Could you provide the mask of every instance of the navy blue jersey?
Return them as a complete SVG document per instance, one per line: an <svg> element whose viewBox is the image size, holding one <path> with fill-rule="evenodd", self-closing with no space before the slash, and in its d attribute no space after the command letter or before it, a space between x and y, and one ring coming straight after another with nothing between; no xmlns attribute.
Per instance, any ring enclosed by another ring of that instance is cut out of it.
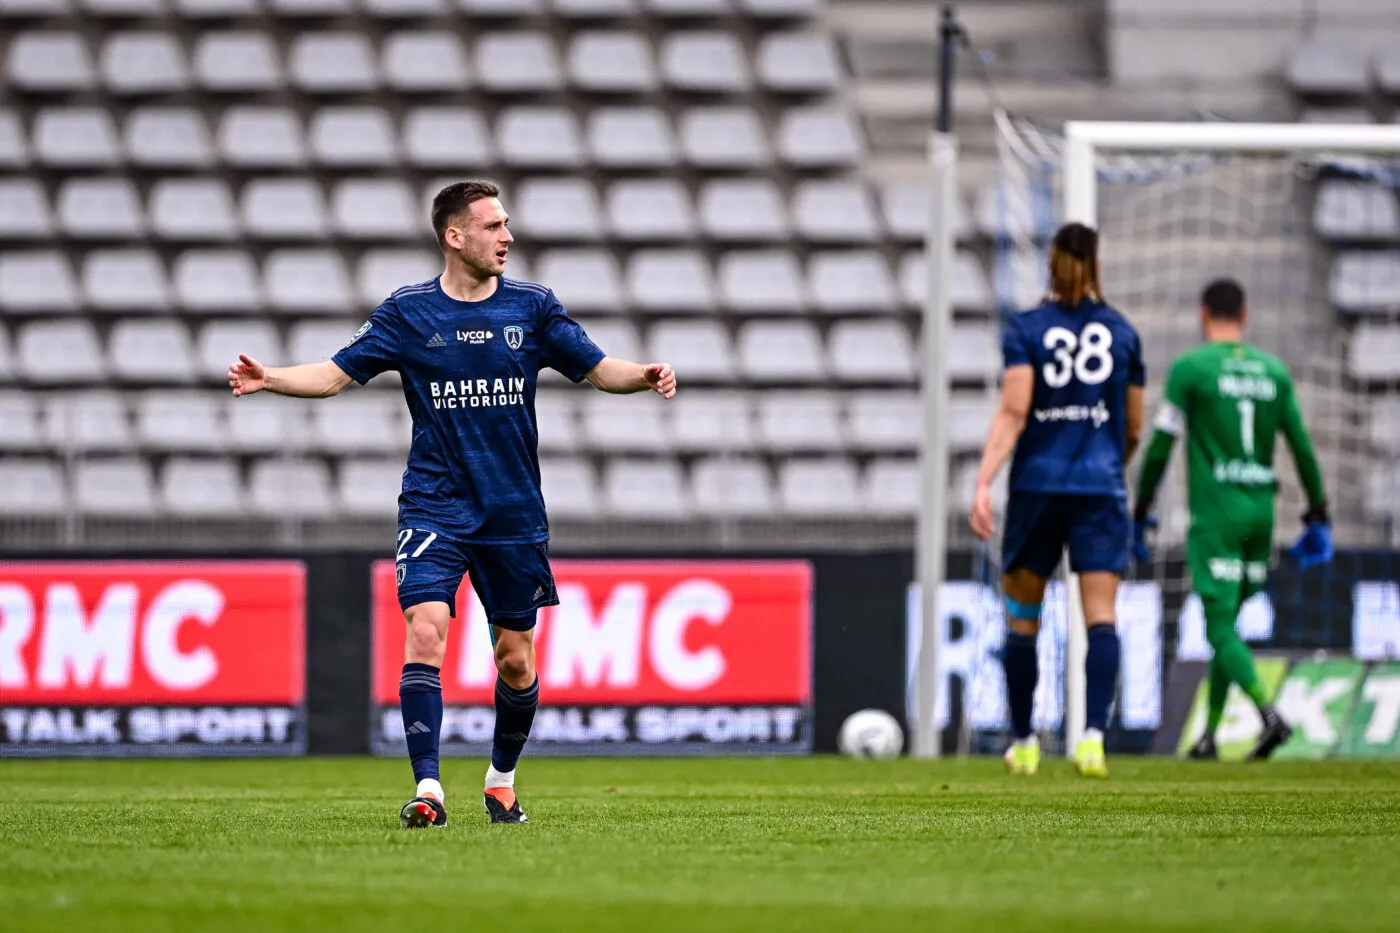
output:
<svg viewBox="0 0 1400 933"><path fill-rule="evenodd" d="M480 544L535 543L547 540L548 528L540 484L534 403L538 371L551 367L577 383L605 357L547 287L502 278L493 296L478 302L459 301L446 295L437 279L400 289L386 300L332 361L359 384L387 370L399 371L413 424L413 435L399 502L399 527L431 529L459 541Z"/></svg>
<svg viewBox="0 0 1400 933"><path fill-rule="evenodd" d="M1011 466L1010 487L1012 491L1126 497L1123 456L1126 436L1126 398L1128 386L1143 386L1146 377L1138 333L1118 311L1102 303L1086 301L1073 310L1052 302L1009 317L1003 339L1004 366L1031 365L1034 371L1034 394L1026 426L1017 443Z"/></svg>

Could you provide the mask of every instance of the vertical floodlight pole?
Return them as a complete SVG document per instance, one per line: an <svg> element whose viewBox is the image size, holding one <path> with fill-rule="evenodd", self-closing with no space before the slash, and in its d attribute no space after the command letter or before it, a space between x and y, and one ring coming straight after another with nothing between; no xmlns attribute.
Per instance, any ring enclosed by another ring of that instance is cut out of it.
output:
<svg viewBox="0 0 1400 933"><path fill-rule="evenodd" d="M950 401L947 359L952 327L950 286L954 257L954 240L957 215L957 142L951 131L955 44L962 37L951 4L944 4L940 29L939 103L935 130L930 139L931 186L926 246L928 285L922 328L921 379L922 391L921 504L918 534L918 577L920 585L921 634L918 660L913 755L929 759L940 755L941 738L937 723L938 695L941 684L938 669L938 602L946 567L948 498L948 451L947 418Z"/></svg>

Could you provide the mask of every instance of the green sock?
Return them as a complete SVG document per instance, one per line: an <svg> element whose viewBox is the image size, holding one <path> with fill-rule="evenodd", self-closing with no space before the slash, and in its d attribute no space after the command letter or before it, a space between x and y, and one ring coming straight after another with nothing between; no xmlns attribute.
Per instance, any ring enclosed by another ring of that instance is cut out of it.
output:
<svg viewBox="0 0 1400 933"><path fill-rule="evenodd" d="M1267 693L1255 670L1252 653L1236 633L1235 623L1239 606L1235 605L1209 605L1205 607L1207 639L1214 649L1212 671L1218 665L1223 677L1237 684L1261 709L1268 705Z"/></svg>
<svg viewBox="0 0 1400 933"><path fill-rule="evenodd" d="M1205 732L1210 735L1214 735L1218 728L1222 718L1231 680L1223 664L1219 663L1218 658L1213 657L1209 667L1208 711Z"/></svg>

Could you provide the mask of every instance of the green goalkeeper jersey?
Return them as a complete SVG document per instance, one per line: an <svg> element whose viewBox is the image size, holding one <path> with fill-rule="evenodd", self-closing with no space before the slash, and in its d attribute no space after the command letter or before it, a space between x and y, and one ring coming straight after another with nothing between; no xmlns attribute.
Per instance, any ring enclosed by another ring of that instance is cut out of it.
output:
<svg viewBox="0 0 1400 933"><path fill-rule="evenodd" d="M1174 439L1186 435L1189 504L1193 522L1272 511L1278 483L1274 465L1275 441L1281 431L1290 446L1310 504L1317 507L1325 503L1321 475L1309 436L1305 428L1289 371L1278 358L1246 344L1234 342L1212 342L1179 356L1169 372L1153 438L1146 454L1139 485L1139 509L1152 501L1166 466Z"/></svg>

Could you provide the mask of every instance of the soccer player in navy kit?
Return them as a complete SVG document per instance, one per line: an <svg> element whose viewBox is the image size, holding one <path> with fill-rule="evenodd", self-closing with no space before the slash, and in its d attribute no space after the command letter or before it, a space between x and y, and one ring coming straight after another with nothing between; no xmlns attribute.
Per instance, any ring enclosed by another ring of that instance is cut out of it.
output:
<svg viewBox="0 0 1400 933"><path fill-rule="evenodd" d="M1045 588L1067 546L1072 569L1078 573L1088 635L1085 736L1073 754L1078 771L1086 776L1107 776L1102 739L1116 686L1120 656L1114 609L1118 584L1127 568L1131 535L1124 472L1141 438L1145 373L1139 336L1123 315L1105 303L1100 284L1096 231L1075 222L1058 230L1050 252L1050 295L1040 306L1008 318L1003 338L1004 374L1001 398L983 453L970 520L974 532L986 540L993 532L992 482L1013 450L1003 544L1003 590L1008 622L1003 660L1014 740L1005 757L1012 773L1033 774L1041 756L1031 725L1033 696L1038 678L1036 640Z"/></svg>
<svg viewBox="0 0 1400 933"><path fill-rule="evenodd" d="M401 494L396 558L399 601L408 627L400 690L402 715L417 791L399 814L404 827L443 826L447 820L438 751L443 709L439 674L461 577L468 573L490 621L498 675L495 697L496 721L483 801L493 823L528 822L514 791L515 768L528 737L539 699L532 637L538 608L558 603L547 552L548 528L540 484L534 399L538 372L546 366L612 394L653 390L669 400L676 392L676 375L667 363L640 364L606 356L568 315L549 288L502 277L513 240L496 185L482 180L446 186L433 200L432 223L446 261L442 276L397 290L329 361L286 367L266 367L244 355L229 368L228 379L236 397L261 391L306 398L325 398L389 370L399 371L414 427Z"/></svg>

